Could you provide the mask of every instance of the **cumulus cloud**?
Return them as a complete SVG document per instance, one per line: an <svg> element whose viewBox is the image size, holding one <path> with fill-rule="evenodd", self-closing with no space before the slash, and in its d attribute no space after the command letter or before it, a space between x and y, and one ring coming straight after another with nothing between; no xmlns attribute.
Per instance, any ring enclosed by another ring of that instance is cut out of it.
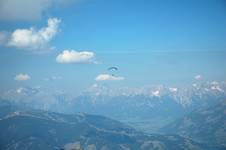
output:
<svg viewBox="0 0 226 150"><path fill-rule="evenodd" d="M113 76L108 74L102 74L98 75L95 79L97 81L103 81L110 80L115 81L120 80L124 80L124 77L117 76Z"/></svg>
<svg viewBox="0 0 226 150"><path fill-rule="evenodd" d="M40 19L43 15L43 13L47 11L50 7L57 5L61 5L65 3L67 3L72 0L1 0L0 3L0 20L13 21L19 21L17 20L26 21L30 21Z"/></svg>
<svg viewBox="0 0 226 150"><path fill-rule="evenodd" d="M29 49L34 50L39 50L48 49L49 51L49 48L47 48L48 42L57 34L58 30L59 23L61 22L59 19L55 18L50 18L49 20L48 18L48 23L47 27L41 28L40 30L36 30L36 29L32 27L29 29L17 29L12 33L8 42L7 45L8 46L19 48Z"/></svg>
<svg viewBox="0 0 226 150"><path fill-rule="evenodd" d="M14 79L18 81L25 81L30 79L31 78L28 74L24 74L20 73L21 74L16 75Z"/></svg>
<svg viewBox="0 0 226 150"><path fill-rule="evenodd" d="M54 48L49 47L48 44L56 35L58 32L59 24L62 21L56 18L49 18L48 20L48 24L47 26L40 29L39 30L33 27L26 29L17 29L14 31L10 33L10 32L1 31L0 34L0 45L11 47L15 47L16 48L29 50L34 52L39 53L47 52L53 49Z"/></svg>
<svg viewBox="0 0 226 150"><path fill-rule="evenodd" d="M202 75L197 75L194 77L197 81L198 80L202 79Z"/></svg>
<svg viewBox="0 0 226 150"><path fill-rule="evenodd" d="M63 52L59 54L56 58L56 61L59 63L91 63L95 62L94 60L95 54L93 52L85 51L81 51L81 52L73 50L64 50Z"/></svg>

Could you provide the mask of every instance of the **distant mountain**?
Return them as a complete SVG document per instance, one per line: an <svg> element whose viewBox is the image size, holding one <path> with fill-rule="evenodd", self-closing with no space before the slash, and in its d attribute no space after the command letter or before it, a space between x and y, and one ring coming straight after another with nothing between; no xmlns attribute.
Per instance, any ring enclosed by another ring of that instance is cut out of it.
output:
<svg viewBox="0 0 226 150"><path fill-rule="evenodd" d="M213 82L206 82L193 84L191 87L182 88L163 86L159 86L149 87L141 89L135 89L130 90L126 89L122 89L117 91L112 91L108 88L100 85L96 85L88 92L81 95L70 101L67 111L71 113L83 112L100 115L104 115L124 122L131 125L136 128L150 133L159 131L158 129L172 122L186 114L195 110L198 108L204 108L215 105L226 98L226 88L225 83L220 83L215 81ZM62 99L59 99L59 103L62 103Z"/></svg>
<svg viewBox="0 0 226 150"><path fill-rule="evenodd" d="M74 101L72 108L73 106L75 112L86 112L100 115L103 114L107 116L119 119L136 117L137 118L152 118L160 115L165 117L170 116L178 116L178 112L182 112L184 110L182 106L176 102L174 101L169 97L153 97L151 98L146 96L140 95L137 96L128 96L106 97L95 97L95 99L92 98L94 97L85 96L77 97Z"/></svg>
<svg viewBox="0 0 226 150"><path fill-rule="evenodd" d="M195 110L198 108L204 108L212 106L218 103L226 98L226 82L218 82L214 81L212 82L199 82L195 83L191 86L185 87L155 86L135 89L121 88L123 89L112 89L104 85L98 84L94 84L90 89L78 96L74 97L69 97L61 92L53 96L46 94L46 91L52 91L38 87L34 88L22 87L16 91L10 101L18 105L38 109L62 113L73 114L81 112L109 117L123 122L129 124L137 129L151 133L158 132L158 129Z"/></svg>
<svg viewBox="0 0 226 150"><path fill-rule="evenodd" d="M144 150L202 150L213 149L197 143L191 140L174 135L147 135L137 131L117 121L104 117L84 114L68 115L37 110L21 111L17 110L1 116L0 123L0 149L9 150L38 150L42 149L49 150L73 150Z"/></svg>
<svg viewBox="0 0 226 150"><path fill-rule="evenodd" d="M69 96L61 91L54 91L46 88L36 87L20 87L17 89L11 90L2 95L1 94L1 99L5 99L9 100L14 103L18 103L24 105L44 110L50 110L55 112L59 112L70 113L79 108L69 107L76 103L83 107L85 109L89 109L85 107L93 107L99 105L104 105L108 104L111 105L115 102L120 105L121 100L123 104L124 103L128 104L132 107L137 108L144 106L150 109L165 103L163 102L173 101L169 103L178 103L181 107L189 109L200 108L200 106L204 107L220 102L218 101L226 98L226 82L222 81L220 82L214 81L210 82L206 81L207 82L196 82L189 86L178 87L174 86L168 86L160 85L147 87L135 88L126 88L124 87L115 89L107 86L103 84L95 84L85 91L79 95L73 96ZM64 104L64 108L60 107Z"/></svg>
<svg viewBox="0 0 226 150"><path fill-rule="evenodd" d="M224 147L226 150L226 100L214 106L212 106L206 109L200 109L189 114L184 116L184 117L170 124L163 128L161 130L165 133L170 133L182 135L182 136L191 138L197 141L209 144L216 145L220 145Z"/></svg>

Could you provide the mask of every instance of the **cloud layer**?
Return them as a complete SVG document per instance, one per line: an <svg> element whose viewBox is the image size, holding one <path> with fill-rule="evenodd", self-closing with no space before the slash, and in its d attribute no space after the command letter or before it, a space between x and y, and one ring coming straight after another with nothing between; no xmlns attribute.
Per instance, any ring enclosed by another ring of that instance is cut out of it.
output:
<svg viewBox="0 0 226 150"><path fill-rule="evenodd" d="M90 63L94 62L94 60L95 54L93 52L85 51L81 51L81 52L73 50L64 50L63 52L59 54L56 58L56 61L59 63Z"/></svg>
<svg viewBox="0 0 226 150"><path fill-rule="evenodd" d="M107 74L102 74L98 75L95 79L97 81L104 81L108 80L115 81L120 80L124 80L124 77L114 76Z"/></svg>
<svg viewBox="0 0 226 150"><path fill-rule="evenodd" d="M28 74L24 74L20 73L21 74L16 75L14 79L18 81L25 81L30 79L31 78Z"/></svg>

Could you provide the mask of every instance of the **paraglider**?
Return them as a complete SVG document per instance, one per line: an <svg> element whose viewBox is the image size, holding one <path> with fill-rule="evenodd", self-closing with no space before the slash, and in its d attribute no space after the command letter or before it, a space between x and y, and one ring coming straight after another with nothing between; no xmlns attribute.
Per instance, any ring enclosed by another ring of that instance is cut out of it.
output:
<svg viewBox="0 0 226 150"><path fill-rule="evenodd" d="M115 76L114 72L115 73L116 70L117 72L118 68L113 66L111 67L110 68L109 66L108 71L110 71L111 75L114 76Z"/></svg>

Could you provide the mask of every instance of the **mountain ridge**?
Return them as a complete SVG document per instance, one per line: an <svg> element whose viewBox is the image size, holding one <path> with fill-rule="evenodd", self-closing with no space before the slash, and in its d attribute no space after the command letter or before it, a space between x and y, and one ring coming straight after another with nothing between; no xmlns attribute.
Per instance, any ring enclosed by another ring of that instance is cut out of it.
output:
<svg viewBox="0 0 226 150"><path fill-rule="evenodd" d="M42 149L63 149L68 150L74 148L85 150L124 150L128 149L133 150L146 150L157 149L172 150L176 149L180 150L188 149L206 150L206 146L185 138L175 135L161 135L155 134L149 135L139 132L132 128L117 121L100 116L84 114L70 115L50 112L39 110L16 110L5 116L1 117L0 124L0 149L10 150L19 149L31 149L35 150Z"/></svg>
<svg viewBox="0 0 226 150"><path fill-rule="evenodd" d="M200 142L207 143L215 145L222 145L225 149L226 147L226 140L225 142L226 136L226 117L225 119L226 111L226 100L223 101L213 106L211 106L207 108L201 108L192 112L177 120L167 125L161 129L162 132L167 133L173 134L177 134L194 139Z"/></svg>

